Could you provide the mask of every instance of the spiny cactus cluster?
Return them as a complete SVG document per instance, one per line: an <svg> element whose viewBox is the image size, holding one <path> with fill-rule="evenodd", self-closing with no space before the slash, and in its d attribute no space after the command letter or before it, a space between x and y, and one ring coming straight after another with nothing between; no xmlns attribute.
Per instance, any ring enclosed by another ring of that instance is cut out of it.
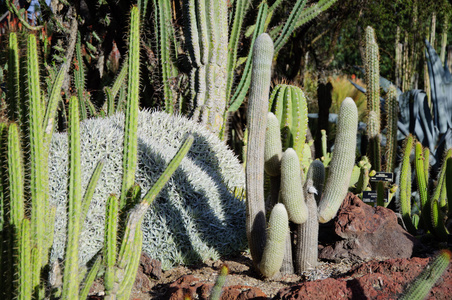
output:
<svg viewBox="0 0 452 300"><path fill-rule="evenodd" d="M191 133L196 137L189 153L147 214L143 222L143 249L152 257L161 261L164 269L179 263L188 263L211 258L218 258L220 254L224 254L244 248L244 203L233 195L233 189L244 187L244 174L241 166L230 150L215 136L201 126L183 117L172 116L162 112L141 111L138 118L138 164L135 180L145 192L151 187L168 162L180 146L186 134ZM111 193L120 194L122 165L124 114L118 114L108 118L87 120L81 124L81 146L82 178L81 185L85 188L93 170L99 160L103 159L105 163L81 234L80 255L81 263L85 263L90 259L102 248L105 213L105 202ZM64 216L57 219L55 238L52 254L52 260L64 257L65 230L66 226L65 209L67 170L67 134L54 134L51 146L49 165L51 177L50 186L50 197L57 208L57 214Z"/></svg>
<svg viewBox="0 0 452 300"><path fill-rule="evenodd" d="M265 33L258 37L254 46L253 70L248 112L249 128L246 173L247 187L247 237L253 261L257 269L266 277L272 277L282 268L286 272L293 272L294 261L297 274L317 265L318 222L327 222L334 217L347 192L355 159L356 136L358 115L356 105L351 98L344 99L341 106L334 153L330 165L329 175L325 191L321 201L325 172L323 164L319 161L311 162L305 182L297 151L289 147L282 153L281 135L290 146L301 139L303 143L300 148L304 146L304 140L298 135L306 135L307 124L300 124L306 121L306 109L303 114L300 107L306 107L306 99L295 94L292 87L279 90L289 93L289 97L279 97L281 115L289 118L280 117L281 123L273 113L267 113L271 69L272 49L273 45L270 37ZM264 191L264 176L263 169L270 178L271 191L269 205L271 212L267 230ZM289 232L289 222L295 226L298 237L294 256L291 251L294 238ZM281 133L280 127L284 129ZM317 205L319 212L317 216Z"/></svg>

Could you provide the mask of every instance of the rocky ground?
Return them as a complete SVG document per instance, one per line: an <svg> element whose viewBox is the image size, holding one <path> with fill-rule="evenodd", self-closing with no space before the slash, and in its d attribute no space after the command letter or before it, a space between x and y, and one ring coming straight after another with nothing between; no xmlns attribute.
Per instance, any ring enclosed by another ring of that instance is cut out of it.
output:
<svg viewBox="0 0 452 300"><path fill-rule="evenodd" d="M432 238L416 239L401 228L394 213L386 208L375 208L363 203L350 193L345 200L334 221L321 229L319 249L320 264L315 270L299 275L280 275L270 280L262 279L254 269L250 256L246 253L216 261L209 261L196 266L181 266L162 272L159 262L142 255L141 263L131 299L184 299L184 295L190 295L192 299L209 299L210 291L217 277L221 266L225 263L229 268L229 272L221 300L267 299L397 299L409 284L424 270L440 248L451 246L437 243ZM430 292L428 299L452 299L452 270L451 265ZM91 290L91 299L103 299L102 281L97 281Z"/></svg>

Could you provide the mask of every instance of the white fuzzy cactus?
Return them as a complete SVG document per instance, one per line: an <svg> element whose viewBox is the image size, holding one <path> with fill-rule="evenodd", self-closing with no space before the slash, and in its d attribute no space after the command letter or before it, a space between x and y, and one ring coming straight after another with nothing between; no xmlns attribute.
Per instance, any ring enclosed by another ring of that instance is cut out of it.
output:
<svg viewBox="0 0 452 300"><path fill-rule="evenodd" d="M186 134L191 133L196 137L193 146L148 212L143 223L143 250L153 258L160 260L165 270L176 264L186 264L209 259L217 259L221 255L244 249L246 245L245 222L245 203L234 196L233 188L243 188L245 183L244 172L239 162L230 150L213 134L200 125L183 117L169 115L161 112L142 111L139 115L138 126L138 167L136 173L136 181L142 188L143 196L152 186L185 139ZM83 177L81 183L84 190L98 161L103 159L105 164L99 181L83 228L80 246L80 260L83 265L92 258L102 247L103 240L106 200L111 193L120 194L122 174L122 163L124 114L118 114L108 118L86 120L81 125L81 156ZM54 134L52 141L49 160L50 182L50 199L57 207L54 242L51 260L63 258L66 237L67 149L67 134Z"/></svg>

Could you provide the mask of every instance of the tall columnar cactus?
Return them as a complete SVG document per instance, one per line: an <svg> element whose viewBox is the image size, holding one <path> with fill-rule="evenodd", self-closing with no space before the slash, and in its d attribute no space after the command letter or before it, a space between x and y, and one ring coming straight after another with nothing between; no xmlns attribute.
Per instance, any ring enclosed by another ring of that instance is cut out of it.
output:
<svg viewBox="0 0 452 300"><path fill-rule="evenodd" d="M139 78L140 38L140 18L139 11L137 6L132 6L131 13L129 40L128 77L127 97L125 126L124 145L123 176L121 193L120 210L126 205L126 195L128 190L132 187L135 182L135 173L137 162L137 134L139 102Z"/></svg>
<svg viewBox="0 0 452 300"><path fill-rule="evenodd" d="M308 114L306 97L301 89L293 85L279 84L272 91L269 105L271 110L275 115L280 123L283 148L285 150L290 147L295 150L301 162L303 159L303 152L305 144L308 120L307 115Z"/></svg>
<svg viewBox="0 0 452 300"><path fill-rule="evenodd" d="M399 195L398 199L401 213L404 222L408 230L413 233L416 230L412 224L411 215L411 169L410 160L411 152L413 147L414 139L412 135L410 135L405 139L405 143L403 152L403 156L401 164L399 179Z"/></svg>
<svg viewBox="0 0 452 300"><path fill-rule="evenodd" d="M388 90L386 97L385 105L386 115L386 126L387 130L386 135L386 144L384 153L385 157L384 172L393 172L395 166L397 154L397 135L398 127L397 129L398 113L398 103L397 98L398 98L396 86L391 85Z"/></svg>
<svg viewBox="0 0 452 300"><path fill-rule="evenodd" d="M9 218L7 222L7 245L13 247L4 251L1 257L2 261L9 265L8 270L4 270L5 287L2 291L4 298L11 298L13 293L18 293L19 297L27 298L31 292L37 298L44 298L44 286L42 282L42 272L48 262L48 256L52 241L54 228L52 221L55 215L55 208L49 204L48 193L48 142L53 130L53 115L56 110L56 105L62 82L60 75L66 72L64 65L52 85L49 97L43 98L41 93L40 84L38 54L35 35L31 34L26 35L27 40L26 49L26 57L20 57L15 43L15 34L12 32L10 42L11 66L14 66L16 61L26 59L26 65L24 69L25 76L18 73L8 78L8 87L20 87L16 93L8 93L9 101L17 101L17 107L10 106L16 112L11 112L11 116L16 118L17 123L11 123L9 130L7 156L7 169L9 173L3 180L3 190L9 189L9 202L2 202L2 211L9 211ZM22 277L13 286L13 277L8 275L14 268L14 273ZM29 220L25 221L25 199L30 206ZM28 261L29 265L19 263L17 259L25 257ZM22 71L12 67L11 74ZM21 94L26 91L26 95L18 98L17 93ZM25 239L21 234L29 235Z"/></svg>
<svg viewBox="0 0 452 300"><path fill-rule="evenodd" d="M369 142L369 156L373 169L377 171L381 171L381 159L380 140L381 142L380 134L381 130L380 103L380 87L379 82L380 78L379 57L379 50L376 41L375 33L373 27L367 26L365 33L365 62L366 78L367 92L366 90L368 114L367 131Z"/></svg>
<svg viewBox="0 0 452 300"><path fill-rule="evenodd" d="M80 280L79 275L78 251L81 228L82 190L80 183L81 179L80 142L80 129L79 102L76 97L72 97L69 102L69 129L68 133L69 141L69 151L68 155L69 159L68 209L68 225L67 230L68 239L66 253L66 257L64 269L64 278L68 279L63 281L63 286L62 297L65 299L74 299L78 298Z"/></svg>
<svg viewBox="0 0 452 300"><path fill-rule="evenodd" d="M420 275L416 278L414 282L410 284L403 294L400 299L407 300L415 299L418 300L425 299L428 294L433 286L443 274L449 265L452 255L451 250L441 250L430 265L423 270Z"/></svg>
<svg viewBox="0 0 452 300"><path fill-rule="evenodd" d="M165 106L165 112L172 113L176 111L176 105L175 100L177 100L177 96L172 85L172 81L177 75L177 70L171 56L171 49L175 47L171 41L175 39L174 34L174 28L172 24L171 3L169 0L159 1L154 0L155 14L155 27L156 39L159 45L159 53L158 53L160 65L163 88L163 94ZM178 108L182 111L182 107Z"/></svg>
<svg viewBox="0 0 452 300"><path fill-rule="evenodd" d="M328 177L322 198L319 204L319 222L325 223L331 220L336 214L347 192L351 175L355 161L356 141L356 137L358 122L358 115L357 108L352 98L346 98L342 103L340 109L333 154L329 167Z"/></svg>
<svg viewBox="0 0 452 300"><path fill-rule="evenodd" d="M295 269L298 274L302 272L316 267L318 258L318 234L319 230L317 205L322 196L325 176L325 169L323 163L315 159L311 164L308 171L303 189L305 195L306 205L308 213L307 221L297 226L297 245L295 255Z"/></svg>
<svg viewBox="0 0 452 300"><path fill-rule="evenodd" d="M253 65L251 87L249 99L248 115L248 143L246 172L247 206L246 231L249 245L254 264L258 265L262 258L263 248L266 242L266 222L264 198L264 178L262 172L264 168L264 154L265 132L267 120L268 102L271 74L271 65L273 57L273 43L268 34L261 34L257 39L253 51Z"/></svg>
<svg viewBox="0 0 452 300"><path fill-rule="evenodd" d="M203 123L214 132L219 132L223 125L223 115L226 108L226 99L227 73L226 69L228 50L228 31L227 0L197 1L187 0L185 6L187 9L188 22L187 30L189 45L190 57L193 68L190 75L190 88L194 110L193 117Z"/></svg>

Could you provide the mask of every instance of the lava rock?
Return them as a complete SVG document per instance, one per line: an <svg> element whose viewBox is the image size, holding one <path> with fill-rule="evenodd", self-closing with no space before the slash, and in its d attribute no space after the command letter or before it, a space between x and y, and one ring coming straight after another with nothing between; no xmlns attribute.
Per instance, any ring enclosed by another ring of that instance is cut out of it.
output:
<svg viewBox="0 0 452 300"><path fill-rule="evenodd" d="M373 207L365 203L354 194L349 193L344 200L333 222L334 230L336 236L334 244L326 245L319 250L319 258L328 260L339 261L343 259L359 260L374 259L397 258L411 258L413 249L418 242L415 238L401 227L398 223L396 214L391 210L380 206Z"/></svg>
<svg viewBox="0 0 452 300"><path fill-rule="evenodd" d="M168 300L175 300L184 299L184 295L189 295L193 299L208 300L210 297L210 292L213 287L213 283L202 283L199 279L192 275L184 275L171 284L170 285L164 298ZM249 299L258 300L266 300L269 298L259 288L240 285L224 287L221 297L221 300L245 300Z"/></svg>
<svg viewBox="0 0 452 300"><path fill-rule="evenodd" d="M272 300L307 299L382 299L398 299L399 297L407 287L427 266L431 260L428 258L412 258L410 259L391 259L383 261L374 260L360 265L339 278L330 278L302 283L281 289ZM450 265L443 276L439 279L431 290L426 299L432 300L438 299L444 300L449 299L452 292L452 269Z"/></svg>

